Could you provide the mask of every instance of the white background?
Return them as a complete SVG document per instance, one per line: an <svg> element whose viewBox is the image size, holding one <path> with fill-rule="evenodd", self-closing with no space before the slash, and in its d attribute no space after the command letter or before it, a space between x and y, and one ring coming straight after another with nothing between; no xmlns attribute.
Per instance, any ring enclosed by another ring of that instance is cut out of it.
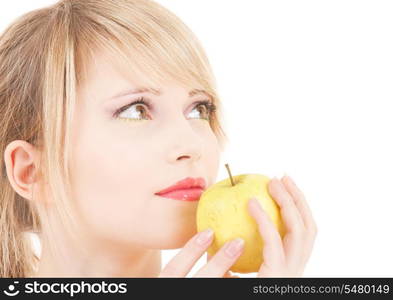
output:
<svg viewBox="0 0 393 300"><path fill-rule="evenodd" d="M228 177L223 163L230 163L232 174L255 173L281 177L286 173L294 178L305 194L313 211L319 230L314 250L304 274L309 277L331 277L393 276L392 242L393 214L392 168L393 96L393 1L334 0L324 1L273 1L245 0L239 1L159 0L159 2L177 14L198 36L206 50L216 75L224 107L225 121L224 126L230 139L230 143L222 159L218 181ZM15 17L23 13L55 2L48 0L14 0L0 3L0 30L4 29ZM179 250L163 250L163 266L167 263ZM205 255L194 267L189 276L196 272L206 261Z"/></svg>

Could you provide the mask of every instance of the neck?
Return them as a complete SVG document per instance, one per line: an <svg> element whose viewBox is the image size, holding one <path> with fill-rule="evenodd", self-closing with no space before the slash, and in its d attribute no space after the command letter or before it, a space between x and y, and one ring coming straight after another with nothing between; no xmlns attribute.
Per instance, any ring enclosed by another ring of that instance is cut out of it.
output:
<svg viewBox="0 0 393 300"><path fill-rule="evenodd" d="M130 248L112 247L108 248L98 247L92 247L84 254L74 249L80 249L77 247L61 247L60 255L53 255L53 250L50 251L47 243L43 242L39 265L37 271L32 277L157 277L161 270L161 251L156 249L136 248Z"/></svg>

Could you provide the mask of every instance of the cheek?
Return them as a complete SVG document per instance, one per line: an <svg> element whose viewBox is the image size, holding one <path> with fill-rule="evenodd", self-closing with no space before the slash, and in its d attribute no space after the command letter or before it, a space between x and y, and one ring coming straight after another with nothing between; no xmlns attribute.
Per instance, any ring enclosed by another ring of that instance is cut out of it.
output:
<svg viewBox="0 0 393 300"><path fill-rule="evenodd" d="M140 159L142 152L131 145L123 145L109 137L91 138L92 134L89 138L81 139L73 155L72 184L74 191L73 195L81 218L86 228L102 236L112 236L117 233L124 235L127 231L138 228L138 222L142 217L151 198L149 194L149 179L151 174L147 172L146 164Z"/></svg>
<svg viewBox="0 0 393 300"><path fill-rule="evenodd" d="M217 137L215 136L213 132L211 132L207 137L207 141L206 143L204 156L203 163L206 173L208 177L208 183L206 184L210 185L214 184L218 175L219 168L220 162L220 157L221 155Z"/></svg>

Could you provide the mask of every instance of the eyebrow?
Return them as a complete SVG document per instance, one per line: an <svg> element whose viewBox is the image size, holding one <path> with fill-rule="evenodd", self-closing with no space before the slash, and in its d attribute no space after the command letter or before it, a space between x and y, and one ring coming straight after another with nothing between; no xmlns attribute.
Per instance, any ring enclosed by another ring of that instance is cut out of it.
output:
<svg viewBox="0 0 393 300"><path fill-rule="evenodd" d="M140 93L147 92L151 93L155 95L160 95L162 94L161 91L153 88L146 88L142 87L144 88L135 88L126 90L119 93L111 97L110 99L114 99L119 98L124 96L128 96L134 94ZM190 98L191 97L198 94L203 94L209 96L209 94L204 90L198 89L194 89L188 92Z"/></svg>

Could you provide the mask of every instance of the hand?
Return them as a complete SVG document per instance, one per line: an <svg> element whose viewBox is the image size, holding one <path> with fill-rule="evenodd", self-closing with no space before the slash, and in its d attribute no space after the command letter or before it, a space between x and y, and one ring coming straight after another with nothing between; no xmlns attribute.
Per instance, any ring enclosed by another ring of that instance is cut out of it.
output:
<svg viewBox="0 0 393 300"><path fill-rule="evenodd" d="M161 272L158 277L185 277L187 275L198 260L205 252L212 242L214 234L212 230L210 237L203 235L209 232L205 231L200 232L191 238L186 244L170 261ZM236 261L243 252L243 243L245 242L239 244L237 239L235 239L226 243L211 258L209 255L209 261L192 277L230 277L228 270ZM204 241L201 241L200 237L208 238Z"/></svg>
<svg viewBox="0 0 393 300"><path fill-rule="evenodd" d="M281 214L286 230L285 237L281 238L275 226L256 200L250 199L248 207L251 215L257 222L259 231L264 242L263 253L262 253L264 260L258 272L257 277L300 277L310 256L317 233L317 227L303 193L289 176L285 176L280 180L275 177L269 182L268 187L269 193L279 206Z"/></svg>
<svg viewBox="0 0 393 300"><path fill-rule="evenodd" d="M269 218L264 212L257 202L249 201L249 210L251 215L255 218L264 243L263 253L264 261L259 269L257 277L294 277L301 276L312 249L317 232L317 228L303 194L288 176L284 176L280 182L277 178L273 178L269 183L269 192L280 207L281 214L286 228L286 234L282 240L276 228ZM203 235L203 231L191 238L180 252L167 264L158 277L185 277L199 259L204 253L210 245L213 239L213 234L208 240L201 244L197 243L197 238ZM208 263L196 273L193 277L239 277L231 274L229 270L243 252L242 246L235 255L228 255L226 251L231 241L229 241L213 256L207 255Z"/></svg>

